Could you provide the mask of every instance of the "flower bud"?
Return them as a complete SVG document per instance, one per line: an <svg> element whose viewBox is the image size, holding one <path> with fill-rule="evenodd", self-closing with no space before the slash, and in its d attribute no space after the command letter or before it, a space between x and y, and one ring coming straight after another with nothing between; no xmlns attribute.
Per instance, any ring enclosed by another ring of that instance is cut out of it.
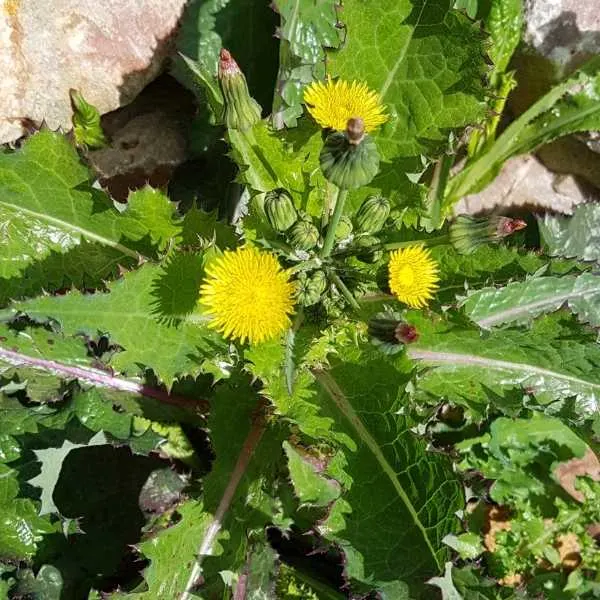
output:
<svg viewBox="0 0 600 600"><path fill-rule="evenodd" d="M391 207L390 203L386 198L379 196L369 196L362 204L356 214L355 221L358 232L371 234L379 232L383 227L390 213Z"/></svg>
<svg viewBox="0 0 600 600"><path fill-rule="evenodd" d="M369 184L375 176L379 170L379 154L375 142L364 131L364 121L359 118L353 118L348 121L346 132L333 132L326 139L320 155L320 163L323 174L331 182L341 189L355 189Z"/></svg>
<svg viewBox="0 0 600 600"><path fill-rule="evenodd" d="M266 214L270 225L277 231L282 233L288 230L298 219L298 215L291 197L284 189L279 189L268 193L266 196L264 205Z"/></svg>
<svg viewBox="0 0 600 600"><path fill-rule="evenodd" d="M403 321L399 314L388 310L388 311L378 314L368 322L368 333L371 338L372 343L380 348L386 353L393 354L403 349L404 345L418 341L419 335L415 327Z"/></svg>
<svg viewBox="0 0 600 600"><path fill-rule="evenodd" d="M250 95L245 77L228 50L222 49L220 53L220 58L218 68L218 76L225 103L224 121L226 126L231 129L237 129L243 131L249 129L261 120L262 108Z"/></svg>
<svg viewBox="0 0 600 600"><path fill-rule="evenodd" d="M298 277L298 290L297 295L299 303L306 307L314 305L319 301L327 286L327 280L325 274L321 271L317 271L311 275L309 275L305 272L300 273Z"/></svg>
<svg viewBox="0 0 600 600"><path fill-rule="evenodd" d="M339 241L347 239L353 231L353 227L352 222L346 215L342 215L339 221L335 231L335 239Z"/></svg>
<svg viewBox="0 0 600 600"><path fill-rule="evenodd" d="M298 220L289 232L289 243L296 249L306 251L311 250L317 243L319 239L319 231L311 222L304 220Z"/></svg>
<svg viewBox="0 0 600 600"><path fill-rule="evenodd" d="M454 248L461 254L469 254L475 251L479 246L491 243L497 243L503 238L526 227L526 223L522 220L502 216L498 216L479 218L475 218L465 215L459 215L450 225L449 229L450 241Z"/></svg>

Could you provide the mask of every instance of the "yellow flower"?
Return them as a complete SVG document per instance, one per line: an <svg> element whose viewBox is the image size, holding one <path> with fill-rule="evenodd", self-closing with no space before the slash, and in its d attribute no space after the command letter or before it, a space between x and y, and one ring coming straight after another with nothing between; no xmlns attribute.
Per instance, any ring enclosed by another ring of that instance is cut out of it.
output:
<svg viewBox="0 0 600 600"><path fill-rule="evenodd" d="M304 99L310 113L320 126L341 131L345 130L349 119L355 117L359 117L364 121L365 131L370 132L386 121L388 117L385 113L385 108L382 104L379 94L369 89L366 84L355 81L351 83L343 80L332 81L329 77L326 82L313 82L304 90Z"/></svg>
<svg viewBox="0 0 600 600"><path fill-rule="evenodd" d="M288 273L282 269L276 257L268 253L262 253L250 246L232 251L225 251L223 256L210 263L206 270L208 276L201 288L200 303L207 307L206 314L211 317L210 326L218 330L227 338L238 339L243 343L247 340L251 343L257 343L275 337L290 326L289 314L293 312L294 284L290 282Z"/></svg>
<svg viewBox="0 0 600 600"><path fill-rule="evenodd" d="M397 298L409 306L415 308L424 307L437 289L439 280L437 263L431 258L429 250L419 245L414 245L392 252L390 256L389 269L389 279L390 289Z"/></svg>

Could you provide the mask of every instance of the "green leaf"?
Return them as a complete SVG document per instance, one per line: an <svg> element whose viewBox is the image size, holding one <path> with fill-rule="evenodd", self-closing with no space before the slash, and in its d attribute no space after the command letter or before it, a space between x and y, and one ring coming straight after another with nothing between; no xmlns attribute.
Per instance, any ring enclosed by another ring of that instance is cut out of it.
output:
<svg viewBox="0 0 600 600"><path fill-rule="evenodd" d="M444 577L436 577L429 579L428 584L440 588L443 600L464 600L462 595L457 591L452 580L452 572L453 566L451 562L447 562L445 565Z"/></svg>
<svg viewBox="0 0 600 600"><path fill-rule="evenodd" d="M448 140L448 131L474 124L483 117L485 109L482 84L484 69L483 39L479 30L466 16L452 9L450 0L441 0L433 3L422 0L386 0L366 4L363 0L347 0L340 16L347 32L344 44L339 51L328 52L328 73L345 79L363 81L380 94L391 118L374 136L382 159L379 173L368 187L350 194L351 204L355 209L367 194L380 194L389 199L393 206L406 209L405 223L414 223L423 212L423 189L408 178L407 174L420 173L423 169L422 155L435 155L444 150Z"/></svg>
<svg viewBox="0 0 600 600"><path fill-rule="evenodd" d="M384 0L366 5L362 0L349 0L344 3L342 20L347 30L346 42L339 51L329 53L331 75L351 80L362 80L380 94L388 109L391 119L375 137L385 163L381 172L393 168L393 160L399 157L414 157L437 150L447 143L447 130L472 124L482 117L483 112L481 78L484 67L481 37L477 28L463 15L451 9L451 2L444 0L433 3L420 0Z"/></svg>
<svg viewBox="0 0 600 600"><path fill-rule="evenodd" d="M71 102L74 110L72 119L73 125L73 129L76 143L81 146L93 148L101 148L107 146L107 141L101 126L101 117L97 108L86 101L81 93L71 88L70 93Z"/></svg>
<svg viewBox="0 0 600 600"><path fill-rule="evenodd" d="M555 311L565 305L584 322L596 327L600 325L600 277L589 273L583 273L577 276L551 277L535 277L522 282L513 282L502 288L486 288L470 293L463 303L466 314L482 328L487 329L507 323L523 324L541 314Z"/></svg>
<svg viewBox="0 0 600 600"><path fill-rule="evenodd" d="M279 129L284 124L289 127L296 126L298 117L302 114L303 87L315 78L321 78L324 74L325 48L331 49L340 47L340 29L336 27L338 20L336 11L339 7L338 0L275 0L271 6L281 15L281 24L277 31L280 39L279 68L273 110L273 121Z"/></svg>
<svg viewBox="0 0 600 600"><path fill-rule="evenodd" d="M582 131L600 129L600 103L597 98L600 91L600 58L595 57L564 82L557 85L505 129L488 151L479 156L448 182L444 210L448 213L455 202L467 194L474 193L483 189L495 175L504 162L513 156L533 151L536 147L565 135Z"/></svg>
<svg viewBox="0 0 600 600"><path fill-rule="evenodd" d="M226 344L220 336L208 328L206 318L196 310L187 314L180 312L178 325L170 325L160 313L160 297L154 292L160 281L161 270L158 266L147 264L136 271L127 274L120 280L109 284L110 293L83 294L77 291L61 296L39 298L13 304L13 311L26 313L36 321L43 322L53 319L60 324L65 334L87 333L94 336L97 332L109 333L113 343L123 347L123 351L114 354L110 363L115 369L136 375L148 368L153 368L159 378L170 386L177 374L200 373L203 363L226 349ZM186 298L183 307L189 310Z"/></svg>
<svg viewBox="0 0 600 600"><path fill-rule="evenodd" d="M176 524L161 528L160 519L146 540L138 548L152 562L144 573L149 590L138 597L150 600L160 597L175 598L185 589L197 556L201 567L196 574L204 579L195 593L202 598L221 597L226 586L220 573L226 570L239 575L244 567L251 540L261 536L265 526L270 523L280 524L279 514L281 509L275 495L276 475L281 458L281 434L277 427L266 428L259 411L259 399L244 380L236 382L231 381L219 387L208 424L216 457L211 472L203 481L203 496L200 501L190 500L177 508L180 519Z"/></svg>
<svg viewBox="0 0 600 600"><path fill-rule="evenodd" d="M479 535L469 532L457 536L453 534L447 535L442 541L457 552L461 559L476 559L484 550Z"/></svg>
<svg viewBox="0 0 600 600"><path fill-rule="evenodd" d="M0 464L0 510L3 517L0 521L0 558L7 560L22 560L30 558L34 555L37 549L37 544L41 541L43 534L52 532L54 528L47 520L40 517L33 502L28 499L18 498L19 484L17 477L17 471L5 465Z"/></svg>
<svg viewBox="0 0 600 600"><path fill-rule="evenodd" d="M407 355L416 362L417 368L423 368L417 381L416 396L420 401L437 405L443 400L455 402L469 409L472 418L479 421L485 416L489 402L497 409L511 412L515 399L520 409L523 394L531 393L541 398L557 400L575 399L581 420L592 418L599 411L598 399L600 391L600 349L591 335L573 331L571 326L563 326L561 314L538 318L531 330L506 329L482 336L479 329L438 317L429 320L415 311L406 314L407 321L415 326L420 335L419 341L407 347Z"/></svg>
<svg viewBox="0 0 600 600"><path fill-rule="evenodd" d="M16 592L34 600L60 600L63 587L63 579L60 571L53 566L45 564L39 570L36 577L30 569L25 569L19 572L18 577L18 583L16 587Z"/></svg>
<svg viewBox="0 0 600 600"><path fill-rule="evenodd" d="M29 138L19 151L0 155L0 223L3 233L0 243L0 276L1 284L0 302L4 302L10 293L17 295L68 286L72 282L78 284L92 282L97 285L102 278L116 273L119 264L133 265L140 254L151 258L164 249L169 241L178 231L174 224L174 207L163 194L148 188L132 195L130 209L121 215L107 195L91 186L90 174L67 139L59 134L43 131Z"/></svg>
<svg viewBox="0 0 600 600"><path fill-rule="evenodd" d="M491 59L494 64L494 75L505 72L515 50L520 42L524 20L522 0L492 0L490 10L486 19L485 24L491 38L488 51Z"/></svg>
<svg viewBox="0 0 600 600"><path fill-rule="evenodd" d="M600 234L600 207L597 203L579 205L575 208L573 216L569 217L549 214L537 218L544 250L551 256L575 257L585 261L600 261L600 245L598 241Z"/></svg>
<svg viewBox="0 0 600 600"><path fill-rule="evenodd" d="M443 563L447 552L440 540L455 527L454 511L463 505L461 489L446 458L426 452L426 444L410 432L414 423L402 414L407 398L403 390L410 378L410 373L403 371L401 363L386 358L369 346L357 346L350 341L338 347L339 357L331 358L331 369L315 368L316 383L305 368L299 370L294 386L294 397L289 397L279 365L283 364L283 350L274 346L258 348L246 356L254 363L248 367L265 382L264 392L273 402L278 412L295 423L306 436L328 441L336 451L320 458L316 455L305 457L309 462L298 467L296 454L291 456L290 470L300 501L314 500L318 506L331 497L323 494L323 487L316 488L314 475L306 475L309 465L327 479L335 478L343 490L325 522L318 527L322 535L342 548L346 556L347 575L356 582L383 590L391 588L405 589L404 580L418 590L424 577L435 574ZM405 561L405 548L410 548L411 560Z"/></svg>

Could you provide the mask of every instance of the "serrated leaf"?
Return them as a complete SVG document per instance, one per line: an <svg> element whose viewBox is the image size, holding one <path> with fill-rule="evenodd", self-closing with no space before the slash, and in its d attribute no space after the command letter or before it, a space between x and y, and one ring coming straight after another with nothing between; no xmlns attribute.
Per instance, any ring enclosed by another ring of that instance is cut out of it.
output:
<svg viewBox="0 0 600 600"><path fill-rule="evenodd" d="M469 328L438 317L430 320L411 310L406 316L408 322L415 325L420 335L419 341L407 347L407 355L415 361L418 368L425 367L417 381L416 396L422 401L437 404L443 400L455 402L467 408L474 420L482 420L491 401L496 409L511 413L513 399L521 407L523 395L529 393L554 400L574 398L582 421L593 417L600 408L600 350L593 337L580 331L577 335L569 328L561 329L561 315L544 316L535 322L533 330L506 329L482 336L478 328ZM510 399L510 393L516 394L516 398Z"/></svg>
<svg viewBox="0 0 600 600"><path fill-rule="evenodd" d="M339 48L341 30L337 26L337 11L339 4L337 0L275 0L271 6L281 15L281 22L278 33L280 39L279 68L273 111L273 122L278 125L295 126L298 118L302 113L302 99L304 86L312 81L314 77L322 77L324 69L325 49Z"/></svg>
<svg viewBox="0 0 600 600"><path fill-rule="evenodd" d="M341 19L347 31L346 43L339 51L328 53L331 63L330 74L350 80L361 79L379 93L387 106L391 119L375 137L385 162L401 157L414 157L428 153L446 143L448 129L463 127L477 121L483 114L481 79L484 66L481 37L476 27L463 15L452 9L449 1L426 2L421 0L387 0L366 4L360 0L345 1ZM391 168L391 163L381 169Z"/></svg>
<svg viewBox="0 0 600 600"><path fill-rule="evenodd" d="M206 320L198 310L187 315L181 312L179 325L170 325L160 313L160 302L154 290L161 278L161 268L147 263L136 271L127 274L120 280L109 284L110 293L84 294L78 291L55 297L43 297L13 304L13 311L26 313L32 318L42 323L55 318L65 334L87 333L94 336L98 331L109 333L112 341L122 347L123 351L114 354L110 363L115 369L137 375L146 368L152 368L169 387L177 375L200 372L204 361L223 351L226 347L224 340L207 326Z"/></svg>
<svg viewBox="0 0 600 600"><path fill-rule="evenodd" d="M583 273L577 276L553 277L535 277L522 282L513 282L502 288L486 288L470 293L463 303L466 314L482 328L487 329L507 323L519 324L528 322L541 314L557 310L564 305L577 315L581 321L596 327L600 325L600 277L590 273Z"/></svg>
<svg viewBox="0 0 600 600"><path fill-rule="evenodd" d="M441 456L427 453L425 444L410 431L413 424L402 413L407 398L403 390L410 377L400 364L384 357L370 347L357 347L349 343L340 350L339 357L331 358L331 369L315 369L317 386L306 371L300 371L294 385L294 397L289 396L279 369L283 355L277 361L274 347L270 359L265 361L265 348L255 349L249 357L253 362L252 371L266 383L264 393L271 398L278 412L295 422L305 435L327 440L336 450L334 455L323 459L327 466L319 471L338 480L344 490L319 530L323 536L339 545L345 553L347 574L356 582L382 590L405 586L404 580L419 591L423 578L438 573L446 552L440 540L455 527L454 511L462 505L462 493L448 462ZM411 561L404 560L404 547L410 547ZM297 489L301 499L307 490Z"/></svg>
<svg viewBox="0 0 600 600"><path fill-rule="evenodd" d="M600 261L600 207L597 203L579 205L575 208L573 216L569 217L549 214L537 218L544 250L551 256L563 256L569 258L575 257L585 261Z"/></svg>
<svg viewBox="0 0 600 600"><path fill-rule="evenodd" d="M0 244L0 280L7 280L1 287L0 302L5 302L9 293L21 296L26 292L60 288L71 283L93 282L96 286L101 278L116 273L119 264L133 265L140 254L151 257L164 248L169 239L178 233L173 223L174 207L161 192L148 189L132 194L131 212L120 214L106 194L92 187L88 170L80 161L75 150L64 136L47 131L42 131L28 139L19 151L0 155L0 229L2 233ZM87 252L79 251L83 245Z"/></svg>

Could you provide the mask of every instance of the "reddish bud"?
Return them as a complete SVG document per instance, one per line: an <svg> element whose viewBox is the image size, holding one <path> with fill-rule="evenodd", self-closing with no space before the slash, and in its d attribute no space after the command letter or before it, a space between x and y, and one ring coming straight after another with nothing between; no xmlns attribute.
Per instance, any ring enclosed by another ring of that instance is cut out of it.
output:
<svg viewBox="0 0 600 600"><path fill-rule="evenodd" d="M415 342L419 339L419 335L417 329L412 325L401 323L396 327L394 337L400 342L407 344Z"/></svg>

